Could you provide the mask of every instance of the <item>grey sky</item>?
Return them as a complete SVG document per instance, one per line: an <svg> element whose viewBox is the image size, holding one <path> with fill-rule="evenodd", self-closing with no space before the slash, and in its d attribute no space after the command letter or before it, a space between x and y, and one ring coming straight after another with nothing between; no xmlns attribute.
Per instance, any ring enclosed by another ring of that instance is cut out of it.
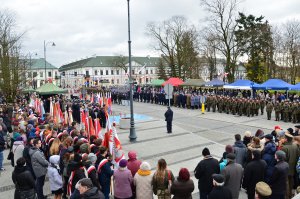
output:
<svg viewBox="0 0 300 199"><path fill-rule="evenodd" d="M19 29L28 31L23 39L23 50L24 54L29 52L38 54L37 58L43 56L43 41L55 41L56 47L47 46L47 60L51 63L58 67L64 64L94 55L114 55L119 54L128 55L127 4L127 0L1 0L1 8L6 8L16 13ZM150 41L145 35L145 29L147 22L154 21L160 22L168 19L175 15L183 15L193 24L197 27L200 27L204 20L206 15L205 11L201 8L199 0L130 0L131 11L131 27L132 55L136 56L159 55L149 45ZM284 22L289 19L300 19L300 0L244 0L240 5L239 11L243 11L247 14L262 15L269 20L271 24L279 24Z"/></svg>

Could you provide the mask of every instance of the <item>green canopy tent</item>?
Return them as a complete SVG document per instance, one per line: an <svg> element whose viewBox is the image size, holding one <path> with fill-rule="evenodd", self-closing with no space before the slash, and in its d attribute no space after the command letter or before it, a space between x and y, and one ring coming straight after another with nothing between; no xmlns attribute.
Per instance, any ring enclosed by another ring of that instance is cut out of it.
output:
<svg viewBox="0 0 300 199"><path fill-rule="evenodd" d="M205 85L206 82L202 79L190 79L186 80L183 84L180 85L183 86L195 86L200 87L204 85Z"/></svg>
<svg viewBox="0 0 300 199"><path fill-rule="evenodd" d="M68 90L67 90L60 88L52 83L48 83L43 85L37 89L36 90L37 93L41 95L54 95L59 94L68 93Z"/></svg>
<svg viewBox="0 0 300 199"><path fill-rule="evenodd" d="M34 90L31 86L23 89L22 90L21 92L24 93L31 93L35 92L35 88Z"/></svg>
<svg viewBox="0 0 300 199"><path fill-rule="evenodd" d="M166 81L162 79L155 79L151 81L150 85L155 86L162 86L162 84Z"/></svg>

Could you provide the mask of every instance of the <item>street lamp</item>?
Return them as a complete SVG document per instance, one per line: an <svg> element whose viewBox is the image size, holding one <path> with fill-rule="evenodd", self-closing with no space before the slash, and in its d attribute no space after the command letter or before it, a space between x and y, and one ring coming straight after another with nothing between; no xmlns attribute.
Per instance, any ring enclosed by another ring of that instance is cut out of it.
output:
<svg viewBox="0 0 300 199"><path fill-rule="evenodd" d="M134 123L133 105L133 84L132 77L131 60L131 47L130 30L130 0L127 0L128 16L128 41L129 59L128 57L129 63L129 77L130 95L130 134L129 136L130 142L135 142L137 137L136 135Z"/></svg>
<svg viewBox="0 0 300 199"><path fill-rule="evenodd" d="M45 71L45 84L46 82L46 71L47 67L46 58L46 48L48 44L52 44L50 45L54 47L55 45L56 47L55 43L51 41L47 42L44 40L44 57Z"/></svg>

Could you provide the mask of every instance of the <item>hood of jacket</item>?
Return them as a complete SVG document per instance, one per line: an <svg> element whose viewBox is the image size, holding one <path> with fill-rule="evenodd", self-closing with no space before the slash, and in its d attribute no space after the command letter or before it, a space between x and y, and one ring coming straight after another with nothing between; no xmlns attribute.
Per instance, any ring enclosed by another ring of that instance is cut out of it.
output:
<svg viewBox="0 0 300 199"><path fill-rule="evenodd" d="M15 174L19 174L24 172L28 169L27 168L26 166L16 166L14 170Z"/></svg>
<svg viewBox="0 0 300 199"><path fill-rule="evenodd" d="M24 145L24 142L22 141L14 141L13 145L17 145L16 146L20 145Z"/></svg>
<svg viewBox="0 0 300 199"><path fill-rule="evenodd" d="M246 148L246 147L242 141L236 141L234 145L234 147L242 148Z"/></svg>
<svg viewBox="0 0 300 199"><path fill-rule="evenodd" d="M29 151L29 155L32 156L35 152L39 150L40 149L38 149L35 147L31 147Z"/></svg>
<svg viewBox="0 0 300 199"><path fill-rule="evenodd" d="M60 156L58 155L52 155L51 157L50 155L49 161L51 164L58 165L60 161Z"/></svg>

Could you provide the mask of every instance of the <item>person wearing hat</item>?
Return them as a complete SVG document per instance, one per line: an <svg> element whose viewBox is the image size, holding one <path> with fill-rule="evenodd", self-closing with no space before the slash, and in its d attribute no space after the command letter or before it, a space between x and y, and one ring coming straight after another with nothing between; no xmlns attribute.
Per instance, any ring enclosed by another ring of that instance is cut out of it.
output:
<svg viewBox="0 0 300 199"><path fill-rule="evenodd" d="M272 175L268 184L270 185L272 192L271 198L280 198L284 199L285 198L285 194L287 191L287 181L289 170L289 165L286 161L285 163L286 156L285 152L284 152L280 150L278 151L276 151L275 156L277 163L274 168Z"/></svg>
<svg viewBox="0 0 300 199"><path fill-rule="evenodd" d="M269 185L266 183L262 181L258 182L255 186L255 198L260 199L266 199L270 198L270 197L272 193L272 191Z"/></svg>
<svg viewBox="0 0 300 199"><path fill-rule="evenodd" d="M130 198L133 196L132 189L133 182L133 178L130 170L127 169L127 165L128 161L126 159L122 159L119 163L119 168L114 170L113 178L114 188L114 194L115 198L125 199Z"/></svg>
<svg viewBox="0 0 300 199"><path fill-rule="evenodd" d="M236 163L235 162L236 157L234 153L229 153L227 156L227 160L228 162L226 166L222 171L221 174L223 174L225 177L225 184L224 186L230 190L232 195L232 199L238 199L239 197L239 193L243 175L243 168L240 164Z"/></svg>
<svg viewBox="0 0 300 199"><path fill-rule="evenodd" d="M294 176L298 174L295 173L295 170L297 162L299 156L299 152L298 147L297 145L293 143L293 135L291 135L288 131L286 132L285 133L285 137L284 141L282 145L282 151L285 152L286 156L286 160L285 160L289 165L288 182L287 193L287 197L290 198L292 197L292 190L294 186Z"/></svg>
<svg viewBox="0 0 300 199"><path fill-rule="evenodd" d="M266 142L265 143L262 158L267 164L267 167L265 177L265 181L268 183L273 172L274 167L276 162L274 157L276 150L276 145L274 141L273 142L273 137L271 134L267 134L264 138Z"/></svg>
<svg viewBox="0 0 300 199"><path fill-rule="evenodd" d="M127 167L131 172L133 177L134 177L136 173L139 169L142 162L139 160L137 160L137 154L136 152L132 150L133 151L129 151L128 154L128 162Z"/></svg>
<svg viewBox="0 0 300 199"><path fill-rule="evenodd" d="M192 193L194 190L194 184L192 180L190 178L190 174L187 168L181 168L178 176L172 184L171 187L171 194L174 194L173 199L179 199L183 198L188 199L192 199Z"/></svg>
<svg viewBox="0 0 300 199"><path fill-rule="evenodd" d="M208 198L209 199L232 199L232 195L230 190L228 188L224 187L225 179L223 175L221 174L213 174L212 176L213 182L213 186L214 186L211 192L209 193Z"/></svg>
<svg viewBox="0 0 300 199"><path fill-rule="evenodd" d="M103 199L105 198L103 194L98 188L94 186L91 180L92 179L86 178L82 178L84 179L79 180L76 186L77 186L80 194L80 198L83 199Z"/></svg>
<svg viewBox="0 0 300 199"><path fill-rule="evenodd" d="M167 133L172 133L172 124L173 116L173 112L169 106L168 107L168 108L164 115L165 116L165 120L167 123Z"/></svg>
<svg viewBox="0 0 300 199"><path fill-rule="evenodd" d="M247 191L248 198L254 198L255 194L255 187L257 182L262 181L264 180L267 163L263 160L261 160L261 151L257 150L253 150L250 152L252 156L252 160L248 163L244 171L244 175L242 187Z"/></svg>
<svg viewBox="0 0 300 199"><path fill-rule="evenodd" d="M134 181L133 182L135 187L136 199L145 199L143 198L152 199L153 197L152 183L151 185L152 180L151 167L149 163L147 162L142 162L139 169L135 175L134 177Z"/></svg>
<svg viewBox="0 0 300 199"><path fill-rule="evenodd" d="M202 150L203 160L200 161L194 171L195 177L197 180L198 178L198 188L200 192L200 198L202 199L207 198L207 196L211 191L213 187L212 174L216 173L220 173L220 169L218 160L214 159L210 154L210 152L208 148L205 148Z"/></svg>

